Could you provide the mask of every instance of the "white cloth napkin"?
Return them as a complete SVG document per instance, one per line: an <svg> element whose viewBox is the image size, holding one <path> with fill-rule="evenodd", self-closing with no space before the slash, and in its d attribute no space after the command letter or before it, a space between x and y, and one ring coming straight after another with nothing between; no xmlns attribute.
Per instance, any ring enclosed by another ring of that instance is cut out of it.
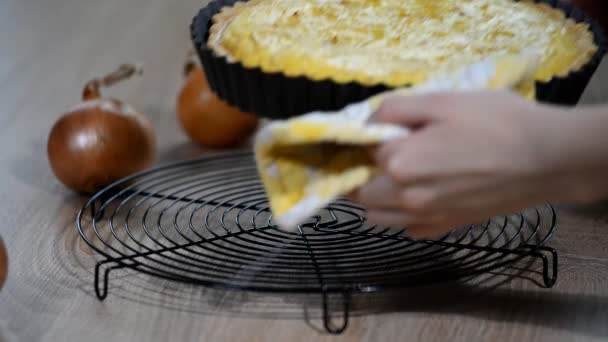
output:
<svg viewBox="0 0 608 342"><path fill-rule="evenodd" d="M402 126L368 123L369 119L387 96L400 95L408 96L441 91L466 91L488 89L511 89L529 98L534 98L534 74L538 61L537 54L525 53L518 55L505 55L493 57L463 68L451 75L436 75L426 82L417 86L385 92L358 103L351 104L341 110L333 112L313 112L287 120L272 122L259 131L255 138L255 156L258 170L268 196L274 222L280 229L291 231L333 200L354 190L368 182L377 169L367 154L366 147L382 143L408 134L408 129Z"/></svg>

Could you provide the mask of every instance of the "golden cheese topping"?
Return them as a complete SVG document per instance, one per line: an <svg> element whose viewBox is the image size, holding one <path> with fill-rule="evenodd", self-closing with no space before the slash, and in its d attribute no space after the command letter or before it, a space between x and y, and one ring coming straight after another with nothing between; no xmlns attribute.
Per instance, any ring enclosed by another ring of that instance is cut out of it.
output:
<svg viewBox="0 0 608 342"><path fill-rule="evenodd" d="M536 80L547 81L557 75L565 75L585 65L597 50L587 24L578 24L567 18L560 10L528 1L498 0L252 0L223 10L215 16L208 44L219 54L250 67L259 67L266 72L282 72L289 76L304 76L314 79L331 79L340 83L355 81L367 85L383 84L394 87L417 84L426 80L434 73L445 72L473 63L491 55L512 54L533 50L543 56Z"/></svg>

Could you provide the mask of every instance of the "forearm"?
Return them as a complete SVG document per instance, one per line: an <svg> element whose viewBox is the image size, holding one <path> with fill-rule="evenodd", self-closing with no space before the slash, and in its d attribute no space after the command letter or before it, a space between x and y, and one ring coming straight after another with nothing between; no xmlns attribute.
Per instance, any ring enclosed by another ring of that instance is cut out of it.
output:
<svg viewBox="0 0 608 342"><path fill-rule="evenodd" d="M562 112L559 118L555 118L553 123L554 127L551 133L553 137L549 143L553 144L550 163L553 163L554 175L559 178L557 186L563 187L559 192L560 199L581 202L594 201L608 196L608 105L589 107L581 107Z"/></svg>

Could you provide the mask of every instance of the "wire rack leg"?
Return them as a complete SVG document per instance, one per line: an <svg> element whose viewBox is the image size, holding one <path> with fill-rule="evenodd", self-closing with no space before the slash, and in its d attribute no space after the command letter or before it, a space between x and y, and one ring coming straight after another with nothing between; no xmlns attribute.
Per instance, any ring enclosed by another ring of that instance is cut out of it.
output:
<svg viewBox="0 0 608 342"><path fill-rule="evenodd" d="M323 309L323 314L324 326L327 332L333 334L340 334L345 331L347 327L349 322L350 300L350 292L342 292L343 316L341 325L337 326L333 326L332 319L330 314L329 305L328 292L323 292L323 297L322 301Z"/></svg>
<svg viewBox="0 0 608 342"><path fill-rule="evenodd" d="M546 288L550 288L554 286L557 280L558 272L558 255L556 250L550 247L542 246L535 252L532 255L541 259L543 266L543 278L544 284Z"/></svg>
<svg viewBox="0 0 608 342"><path fill-rule="evenodd" d="M94 274L94 287L96 295L101 302L108 296L109 275L112 270L123 268L124 266L120 264L108 267L104 269L103 274L103 279L100 285L100 274L102 266L109 263L113 263L113 260L105 260L97 263L95 267Z"/></svg>

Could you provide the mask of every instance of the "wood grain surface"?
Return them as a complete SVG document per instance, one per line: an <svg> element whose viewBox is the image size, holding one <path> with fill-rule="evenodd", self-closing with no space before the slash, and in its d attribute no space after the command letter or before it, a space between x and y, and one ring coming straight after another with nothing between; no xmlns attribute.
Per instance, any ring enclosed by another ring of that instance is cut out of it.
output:
<svg viewBox="0 0 608 342"><path fill-rule="evenodd" d="M204 0L115 0L93 1L71 0L0 0L0 141L0 233L8 249L9 273L5 287L0 293L0 341L307 341L311 340L362 341L608 341L608 204L585 207L559 206L559 230L550 244L560 252L560 273L557 285L551 289L543 289L521 276L499 285L490 292L469 287L447 286L429 289L406 290L365 298L355 304L362 313L352 319L348 330L342 336L334 337L323 332L318 310L318 298L314 297L237 293L180 285L125 271L113 275L111 293L104 303L95 298L92 285L95 257L81 241L75 229L75 215L86 199L67 190L54 179L46 158L46 140L50 127L63 111L79 100L81 88L86 80L109 71L124 62L142 62L145 69L144 76L118 86L107 93L123 98L152 119L158 132L158 162L193 158L210 152L190 144L175 120L175 98L181 82L182 61L189 47L188 24ZM585 94L584 103L606 102L608 93L608 63L604 63Z"/></svg>

